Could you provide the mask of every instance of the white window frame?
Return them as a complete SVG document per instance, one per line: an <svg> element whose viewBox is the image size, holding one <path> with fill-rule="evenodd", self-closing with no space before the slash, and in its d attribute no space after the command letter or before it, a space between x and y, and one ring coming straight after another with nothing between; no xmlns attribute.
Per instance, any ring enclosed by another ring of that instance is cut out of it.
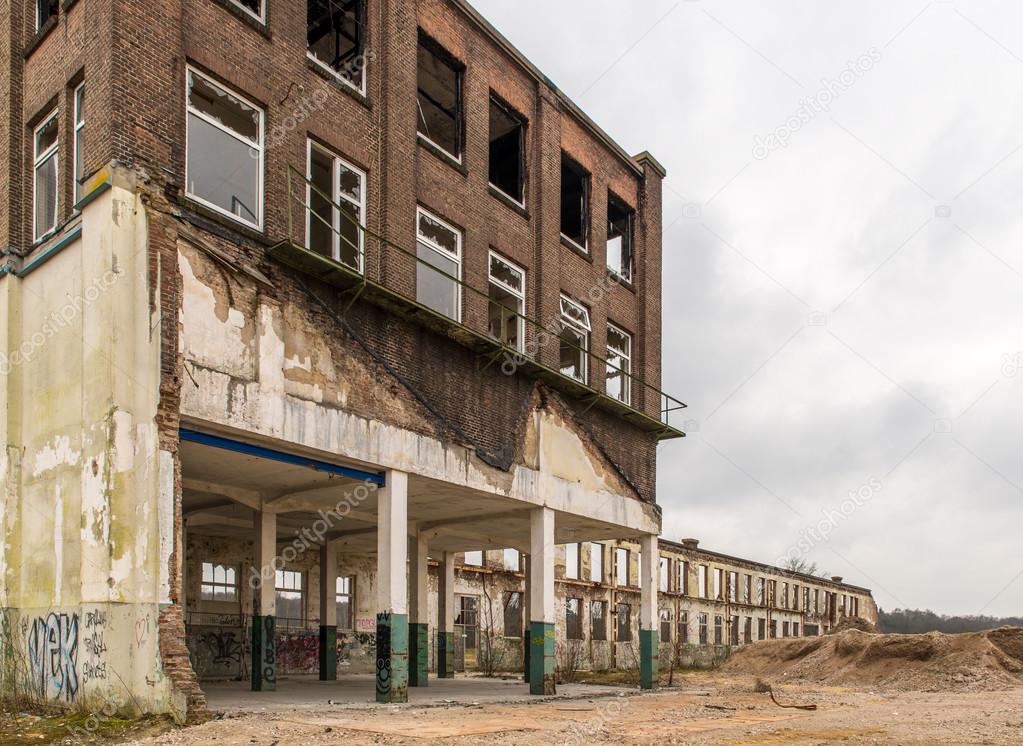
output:
<svg viewBox="0 0 1023 746"><path fill-rule="evenodd" d="M60 144L59 121L57 123L58 127L57 134L54 144L41 153L38 152L38 138L40 131L53 122L59 116L59 107L50 112L33 131L33 200L32 204L33 224L33 235L34 241L39 241L55 232L60 222L59 215L60 173ZM41 234L37 225L38 205L39 168L52 158L54 159L55 169L54 208L54 225Z"/></svg>
<svg viewBox="0 0 1023 746"><path fill-rule="evenodd" d="M610 343L610 335L608 335L607 348L607 358L611 358L613 352L618 357L623 359L625 364L622 369L622 396L613 398L631 407L632 399L632 371L631 366L632 358L633 336L620 327L609 322L608 328L623 336L628 342L628 350L624 351L613 348ZM605 380L605 390L607 390L607 380Z"/></svg>
<svg viewBox="0 0 1023 746"><path fill-rule="evenodd" d="M364 96L366 95L366 88L368 76L367 71L369 60L365 50L365 39L363 39L363 53L359 55L361 61L360 72L361 76L360 85L356 86L349 80L314 55L307 45L307 58L332 77L351 89ZM308 14L306 23L308 24Z"/></svg>
<svg viewBox="0 0 1023 746"><path fill-rule="evenodd" d="M82 198L81 190L82 186L81 180L84 176L84 169L82 174L78 173L79 158L83 145L84 132L86 123L83 109L85 90L85 83L83 82L76 87L73 92L74 131L73 138L73 154L72 169L74 186L73 193L73 202L76 206Z"/></svg>
<svg viewBox="0 0 1023 746"><path fill-rule="evenodd" d="M238 579L239 575L237 566L209 561L203 561L200 566L200 600L208 602L233 603L238 603L240 599ZM232 598L219 600L215 598L216 594L215 588L231 589ZM216 568L220 568L224 571L225 581L216 581ZM205 577L205 570L209 566L214 579L207 581ZM204 595L207 587L213 589L213 597L209 598ZM228 571L233 573L234 583L229 582L227 578Z"/></svg>
<svg viewBox="0 0 1023 746"><path fill-rule="evenodd" d="M355 627L356 605L355 594L356 576L352 575L338 575L335 581L335 607L342 598L348 598L351 612L351 625L347 627L341 627L338 619L335 619L335 626L344 631L353 631ZM338 588L345 580L349 581L349 591L346 593L339 591Z"/></svg>
<svg viewBox="0 0 1023 746"><path fill-rule="evenodd" d="M37 32L41 30L43 23L40 12L41 9L40 4L40 0L33 0L35 7L35 25L34 30ZM51 16L51 18L55 18L59 16L54 15L56 16ZM59 15L59 5L58 7L58 15Z"/></svg>
<svg viewBox="0 0 1023 746"><path fill-rule="evenodd" d="M368 196L368 181L366 172L327 148L308 138L307 143L307 179L305 221L306 219L306 248L310 250L310 243L312 219L310 204L312 204L312 157L314 149L332 160L332 182L333 192L331 196L334 205L340 205L343 201L358 208L362 221L366 221L366 215ZM340 190L340 171L342 166L359 175L361 181L360 202L355 202ZM335 206L334 213L332 259L343 264L340 259L341 253L340 212ZM359 222L359 265L357 270L359 274L364 274L365 240L365 222Z"/></svg>
<svg viewBox="0 0 1023 746"><path fill-rule="evenodd" d="M491 250L488 257L488 282L496 285L510 293L520 301L521 309L518 314L518 342L515 348L520 352L525 352L525 336L526 332L525 325L527 274L525 269L495 251ZM492 263L494 258L520 274L522 279L522 290L517 290L494 276L492 272Z"/></svg>
<svg viewBox="0 0 1023 746"><path fill-rule="evenodd" d="M185 194L187 198L235 221L262 232L264 222L265 168L265 132L266 114L263 108L236 91L220 83L191 65L187 65L185 78L186 128L185 159ZM222 132L258 152L258 197L257 201L258 221L252 222L190 192L188 174L188 143L191 129L188 124L190 116L196 116ZM217 88L248 106L259 114L259 142L255 143L225 127L214 119L197 110L193 109L190 102L190 76L197 76L213 87Z"/></svg>
<svg viewBox="0 0 1023 746"><path fill-rule="evenodd" d="M456 298L456 312L454 321L461 324L462 316L462 289L461 285L463 266L462 258L463 236L462 231L458 229L432 212L420 206L417 206L416 223L416 232L417 242L423 244L443 257L455 262L457 267L456 278L457 278L455 294ZM436 222L455 235L457 252L453 254L447 249L441 246L420 232L420 219L424 216L431 220ZM417 274L424 262L417 260Z"/></svg>
<svg viewBox="0 0 1023 746"><path fill-rule="evenodd" d="M260 0L260 13L258 14L254 13L250 8L246 7L238 0L229 0L230 3L248 16L258 21L265 26L266 22L266 8L267 0Z"/></svg>
<svg viewBox="0 0 1023 746"><path fill-rule="evenodd" d="M589 356L592 330L589 311L583 306L562 293L560 297L561 323L581 333L583 339L580 377L567 376L587 385L589 371L588 360ZM566 312L566 306L573 307L578 310L583 318L582 322Z"/></svg>

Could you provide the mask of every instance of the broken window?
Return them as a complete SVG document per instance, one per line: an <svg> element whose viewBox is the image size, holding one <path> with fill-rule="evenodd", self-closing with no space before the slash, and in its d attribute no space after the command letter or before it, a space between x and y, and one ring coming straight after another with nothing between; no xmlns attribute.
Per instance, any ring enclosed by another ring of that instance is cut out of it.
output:
<svg viewBox="0 0 1023 746"><path fill-rule="evenodd" d="M503 597L504 615L504 637L522 638L523 634L522 615L522 593L517 592L506 592Z"/></svg>
<svg viewBox="0 0 1023 746"><path fill-rule="evenodd" d="M559 369L562 374L575 379L583 383L587 382L589 340L591 331L589 311L584 307L562 294L561 301L560 360Z"/></svg>
<svg viewBox="0 0 1023 746"><path fill-rule="evenodd" d="M582 600L578 598L568 598L566 601L566 638L572 640L583 640L582 620L581 616L582 612Z"/></svg>
<svg viewBox="0 0 1023 746"><path fill-rule="evenodd" d="M791 597L792 606L792 610L799 611L800 609L800 587L797 585L793 585Z"/></svg>
<svg viewBox="0 0 1023 746"><path fill-rule="evenodd" d="M800 626L798 622L794 622L792 627L793 631L793 637L800 638Z"/></svg>
<svg viewBox="0 0 1023 746"><path fill-rule="evenodd" d="M503 559L504 569L511 572L519 572L521 568L521 560L519 550L512 548L505 548L503 555Z"/></svg>
<svg viewBox="0 0 1023 746"><path fill-rule="evenodd" d="M82 83L75 89L73 98L74 104L73 170L73 201L76 205L81 199L82 182L85 175L84 164L85 120L84 113L85 87Z"/></svg>
<svg viewBox="0 0 1023 746"><path fill-rule="evenodd" d="M241 9L249 15L262 22L264 19L264 0L230 0L231 3Z"/></svg>
<svg viewBox="0 0 1023 746"><path fill-rule="evenodd" d="M561 171L561 234L583 251L588 251L589 205L589 196L590 174L581 166L562 152Z"/></svg>
<svg viewBox="0 0 1023 746"><path fill-rule="evenodd" d="M738 574L734 572L728 572L728 597L730 602L734 603L738 603Z"/></svg>
<svg viewBox="0 0 1023 746"><path fill-rule="evenodd" d="M616 575L616 584L619 586L629 586L629 550L622 548L617 548L615 557Z"/></svg>
<svg viewBox="0 0 1023 746"><path fill-rule="evenodd" d="M580 578L580 545L576 543L565 545L565 578L576 580Z"/></svg>
<svg viewBox="0 0 1023 746"><path fill-rule="evenodd" d="M783 582L781 586L781 592L778 604L779 608L788 608L788 592L789 586L787 582Z"/></svg>
<svg viewBox="0 0 1023 746"><path fill-rule="evenodd" d="M687 644L689 640L688 617L688 611L683 611L680 615L678 623L678 640L680 644Z"/></svg>
<svg viewBox="0 0 1023 746"><path fill-rule="evenodd" d="M484 565L484 557L482 551L472 551L464 553L464 557L463 564L468 566L481 567Z"/></svg>
<svg viewBox="0 0 1023 746"><path fill-rule="evenodd" d="M261 109L229 91L193 69L187 68L186 176L186 193L188 197L216 211L257 229L262 227L263 126L264 116Z"/></svg>
<svg viewBox="0 0 1023 746"><path fill-rule="evenodd" d="M669 609L660 609L660 637L659 642L664 643L670 643L672 635L672 611Z"/></svg>
<svg viewBox="0 0 1023 746"><path fill-rule="evenodd" d="M631 404L631 356L632 336L625 331L609 323L607 329L606 391L609 396L626 404Z"/></svg>
<svg viewBox="0 0 1023 746"><path fill-rule="evenodd" d="M730 625L729 634L730 644L737 647L740 643L740 616L732 616L730 620Z"/></svg>
<svg viewBox="0 0 1023 746"><path fill-rule="evenodd" d="M752 633L752 621L753 621L751 617L745 617L744 634L744 644L749 644L753 642Z"/></svg>
<svg viewBox="0 0 1023 746"><path fill-rule="evenodd" d="M677 585L678 592L684 595L689 595L689 582L688 578L689 570L689 563L684 560L678 560L678 573L679 579Z"/></svg>
<svg viewBox="0 0 1023 746"><path fill-rule="evenodd" d="M303 576L301 571L277 570L275 574L275 587L277 624L281 627L303 627L305 618Z"/></svg>
<svg viewBox="0 0 1023 746"><path fill-rule="evenodd" d="M526 278L525 271L516 265L491 251L489 273L489 334L502 343L519 351L523 351L525 344L525 306Z"/></svg>
<svg viewBox="0 0 1023 746"><path fill-rule="evenodd" d="M763 618L758 618L758 640L762 640L766 639L766 620Z"/></svg>
<svg viewBox="0 0 1023 746"><path fill-rule="evenodd" d="M55 18L58 14L59 0L36 0L36 19L35 28L38 32L51 18Z"/></svg>
<svg viewBox="0 0 1023 746"><path fill-rule="evenodd" d="M700 613L698 617L698 629L699 635L698 639L700 645L708 645L708 614L704 613Z"/></svg>
<svg viewBox="0 0 1023 746"><path fill-rule="evenodd" d="M58 111L54 109L34 131L33 171L34 175L33 187L34 222L33 235L35 240L39 240L56 229L58 212L59 137L58 130Z"/></svg>
<svg viewBox="0 0 1023 746"><path fill-rule="evenodd" d="M765 602L765 581L763 577L758 577L756 585L756 604L762 606Z"/></svg>
<svg viewBox="0 0 1023 746"><path fill-rule="evenodd" d="M789 622L785 621L782 624L782 638L789 638Z"/></svg>
<svg viewBox="0 0 1023 746"><path fill-rule="evenodd" d="M308 146L307 225L307 247L311 250L340 262L361 274L363 266L366 201L366 176L364 172L309 140Z"/></svg>
<svg viewBox="0 0 1023 746"><path fill-rule="evenodd" d="M819 589L813 589L813 605L812 609L814 613L819 613L820 609L820 593Z"/></svg>
<svg viewBox="0 0 1023 746"><path fill-rule="evenodd" d="M606 618L606 602L602 600L593 600L590 605L591 612L590 614L591 640L598 641L603 641L607 639Z"/></svg>
<svg viewBox="0 0 1023 746"><path fill-rule="evenodd" d="M307 0L307 49L310 58L333 73L337 78L360 92L365 92L365 36L363 32L365 24L365 0Z"/></svg>
<svg viewBox="0 0 1023 746"><path fill-rule="evenodd" d="M351 576L338 576L336 580L336 625L339 630L351 632L354 628L354 611L355 607L354 584L355 578Z"/></svg>
<svg viewBox="0 0 1023 746"><path fill-rule="evenodd" d="M748 574L744 576L743 603L747 605L751 604L752 590L752 576Z"/></svg>
<svg viewBox="0 0 1023 746"><path fill-rule="evenodd" d="M604 555L604 545L599 543L590 543L590 582L602 583L604 579L603 573Z"/></svg>
<svg viewBox="0 0 1023 746"><path fill-rule="evenodd" d="M723 631L724 621L722 615L715 615L714 622L714 642L717 646L723 644Z"/></svg>
<svg viewBox="0 0 1023 746"><path fill-rule="evenodd" d="M237 602L238 596L237 571L235 567L209 562L202 562L202 570L200 599L206 601Z"/></svg>
<svg viewBox="0 0 1023 746"><path fill-rule="evenodd" d="M609 194L608 203L608 212L607 267L614 274L628 281L632 279L634 210L613 194Z"/></svg>
<svg viewBox="0 0 1023 746"><path fill-rule="evenodd" d="M420 32L418 48L418 131L420 136L445 152L457 161L461 161L462 151L462 91L464 67L434 41Z"/></svg>
<svg viewBox="0 0 1023 746"><path fill-rule="evenodd" d="M708 598L707 592L708 590L707 584L708 576L708 569L706 565L698 565L698 597L703 598Z"/></svg>
<svg viewBox="0 0 1023 746"><path fill-rule="evenodd" d="M778 624L777 620L772 620L770 623L770 639L776 639L778 630Z"/></svg>
<svg viewBox="0 0 1023 746"><path fill-rule="evenodd" d="M620 602L617 606L617 631L616 642L632 642L631 625L631 606Z"/></svg>
<svg viewBox="0 0 1023 746"><path fill-rule="evenodd" d="M461 251L462 237L461 232L420 208L418 212L417 227L418 237L417 302L456 321L460 321L461 297L459 283L461 275Z"/></svg>
<svg viewBox="0 0 1023 746"><path fill-rule="evenodd" d="M714 599L719 600L724 600L723 591L723 572L721 568L714 568L713 571L714 593Z"/></svg>
<svg viewBox="0 0 1023 746"><path fill-rule="evenodd" d="M665 557L659 557L659 591L666 593L670 591L670 560Z"/></svg>
<svg viewBox="0 0 1023 746"><path fill-rule="evenodd" d="M490 107L489 181L491 185L517 203L524 204L523 188L524 184L525 125L522 118L503 103L491 96Z"/></svg>

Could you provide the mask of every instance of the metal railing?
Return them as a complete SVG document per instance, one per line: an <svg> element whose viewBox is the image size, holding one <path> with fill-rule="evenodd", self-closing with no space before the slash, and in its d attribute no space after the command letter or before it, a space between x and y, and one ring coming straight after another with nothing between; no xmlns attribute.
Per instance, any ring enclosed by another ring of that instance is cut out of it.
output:
<svg viewBox="0 0 1023 746"><path fill-rule="evenodd" d="M350 305L370 286L432 315L445 324L452 325L492 345L491 363L503 358L504 365L512 369L529 368L557 378L592 404L601 403L628 418L632 416L657 421L640 407L646 407L649 397L657 397L661 437L677 437L685 435L670 423L671 415L686 408L686 404L652 385L640 377L562 335L563 331L572 326L558 319L546 325L493 299L485 292L427 262L416 253L378 234L356 220L339 204L297 169L288 166L288 239L283 243L303 253L305 262L311 260L328 265L332 276L342 276L355 290ZM502 333L513 318L525 338L515 345L491 333L488 327L484 332L461 320L424 304L412 295L399 291L383 278L378 283L368 277L367 246L372 242L379 248L380 267L385 263L389 251L413 263L418 271L423 269L452 283L466 298L459 297L460 317L464 316L465 300L472 298L486 303L487 313L483 316L488 326L492 313L498 314ZM585 378L580 378L545 364L541 359L543 351L551 342L574 349L585 366ZM334 244L346 250L328 257L309 248L308 237L314 219L330 230L332 255ZM605 371L605 381L613 374L621 377L622 389L629 392L628 401L593 387L590 381ZM347 221L348 227L355 228L361 240L357 246L333 220ZM311 204L313 194L324 204L317 206L331 212L331 220L325 219ZM345 253L359 258L355 267L339 258ZM639 407L633 405L638 393L642 396ZM295 209L301 210L301 220L296 223ZM301 233L296 235L296 225L300 226Z"/></svg>

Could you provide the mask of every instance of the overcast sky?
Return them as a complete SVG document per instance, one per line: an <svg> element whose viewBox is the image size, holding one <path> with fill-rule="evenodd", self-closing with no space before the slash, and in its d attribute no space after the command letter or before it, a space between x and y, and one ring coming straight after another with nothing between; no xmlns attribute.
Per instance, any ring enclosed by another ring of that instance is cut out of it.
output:
<svg viewBox="0 0 1023 746"><path fill-rule="evenodd" d="M1023 9L1018 2L889 0L649 0L625 4L603 0L472 0L475 6L630 153L650 150L666 167L664 261L664 388L690 405L682 418L691 437L660 446L659 489L666 538L697 537L708 548L772 563L797 550L833 574L872 588L881 607L931 608L944 613L1023 615L1023 53Z"/></svg>

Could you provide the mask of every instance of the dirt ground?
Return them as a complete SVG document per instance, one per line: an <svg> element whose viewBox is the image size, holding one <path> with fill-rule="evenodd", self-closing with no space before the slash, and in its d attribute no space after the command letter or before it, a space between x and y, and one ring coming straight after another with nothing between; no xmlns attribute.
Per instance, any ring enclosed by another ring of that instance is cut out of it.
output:
<svg viewBox="0 0 1023 746"><path fill-rule="evenodd" d="M815 712L779 708L767 694L754 693L755 678L749 674L691 673L676 680L676 688L645 694L624 687L617 695L549 701L462 705L396 706L346 705L299 708L287 711L224 716L201 725L137 738L131 744L162 745L274 746L332 744L413 744L441 742L455 746L521 744L816 744L936 743L1023 744L1023 686L1001 691L919 692L799 685L774 686L777 699L783 704L817 704ZM47 743L49 739L27 738L21 743ZM104 738L108 744L122 739Z"/></svg>

